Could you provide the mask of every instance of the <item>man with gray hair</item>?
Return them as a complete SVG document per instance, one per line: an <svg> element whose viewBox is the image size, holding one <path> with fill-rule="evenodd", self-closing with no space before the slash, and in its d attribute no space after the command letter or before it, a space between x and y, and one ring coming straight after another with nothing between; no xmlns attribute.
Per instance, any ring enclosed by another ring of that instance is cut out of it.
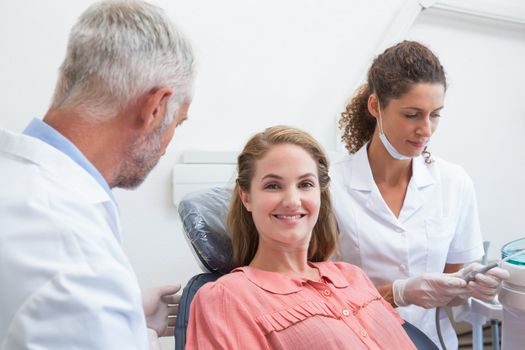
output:
<svg viewBox="0 0 525 350"><path fill-rule="evenodd" d="M167 334L168 303L176 301L174 295L180 287L174 286L157 289L142 300L136 277L122 249L118 208L111 191L113 187L134 188L142 182L164 153L176 127L185 120L191 99L193 78L193 54L189 44L161 9L140 1L107 1L93 4L81 16L71 31L65 60L61 66L57 85L50 108L42 120L34 119L21 134L0 129L0 285L2 289L0 300L0 349L146 349L158 343L157 337Z"/></svg>

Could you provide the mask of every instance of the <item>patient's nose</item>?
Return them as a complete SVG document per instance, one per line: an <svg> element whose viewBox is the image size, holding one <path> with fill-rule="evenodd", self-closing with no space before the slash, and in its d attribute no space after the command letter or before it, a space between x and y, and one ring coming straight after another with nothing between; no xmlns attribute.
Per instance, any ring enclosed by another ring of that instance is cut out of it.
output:
<svg viewBox="0 0 525 350"><path fill-rule="evenodd" d="M297 189L293 188L292 188L285 191L283 201L282 203L283 207L290 209L295 209L301 206L301 200L300 195Z"/></svg>

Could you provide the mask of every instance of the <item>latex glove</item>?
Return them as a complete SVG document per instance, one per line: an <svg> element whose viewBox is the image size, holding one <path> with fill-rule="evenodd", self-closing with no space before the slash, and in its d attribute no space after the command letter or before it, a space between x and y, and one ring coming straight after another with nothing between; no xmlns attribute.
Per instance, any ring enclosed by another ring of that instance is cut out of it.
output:
<svg viewBox="0 0 525 350"><path fill-rule="evenodd" d="M468 290L468 285L467 283L467 288L464 294L461 294L455 297L445 305L451 307L456 307L461 305L465 303L471 295L471 293L469 289ZM454 273L450 273L449 275L463 279L465 279L467 275L471 270L467 270L466 268L463 268L458 271Z"/></svg>
<svg viewBox="0 0 525 350"><path fill-rule="evenodd" d="M457 296L447 303L446 306L452 307L456 307L462 305L467 301L470 296L469 294L465 294Z"/></svg>
<svg viewBox="0 0 525 350"><path fill-rule="evenodd" d="M454 274L434 273L426 273L422 275L402 280L397 280L393 282L393 296L395 304L399 306L405 306L413 304L426 308L431 308L446 305L458 296L468 295L470 291L466 288L467 282Z"/></svg>
<svg viewBox="0 0 525 350"><path fill-rule="evenodd" d="M503 281L509 279L509 272L499 267L495 267L484 274L478 273L473 281L469 282L467 287L470 292L470 296L486 302L492 302L498 293ZM484 266L478 263L473 263L457 272L464 276L465 276L470 272Z"/></svg>
<svg viewBox="0 0 525 350"><path fill-rule="evenodd" d="M161 350L161 348L158 336L155 330L148 328L147 327L148 343L148 350Z"/></svg>
<svg viewBox="0 0 525 350"><path fill-rule="evenodd" d="M181 296L180 294L176 294L181 288L180 284L176 284L152 288L143 292L143 306L147 327L155 331L159 337L166 336L172 336L174 333L174 328L180 300Z"/></svg>

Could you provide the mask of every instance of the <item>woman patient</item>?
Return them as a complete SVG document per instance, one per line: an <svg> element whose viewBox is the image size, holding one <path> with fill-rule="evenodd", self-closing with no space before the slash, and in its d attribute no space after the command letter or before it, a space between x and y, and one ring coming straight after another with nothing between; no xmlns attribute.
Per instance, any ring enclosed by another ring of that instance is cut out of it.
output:
<svg viewBox="0 0 525 350"><path fill-rule="evenodd" d="M192 303L187 335L187 349L416 349L401 326L403 321L392 307L384 301L364 272L357 267L346 263L325 261L335 250L337 235L331 210L329 192L328 160L321 147L308 133L289 127L275 126L257 134L251 138L238 158L238 176L228 216L228 227L232 234L234 258L237 268L213 283L208 283L199 290Z"/></svg>

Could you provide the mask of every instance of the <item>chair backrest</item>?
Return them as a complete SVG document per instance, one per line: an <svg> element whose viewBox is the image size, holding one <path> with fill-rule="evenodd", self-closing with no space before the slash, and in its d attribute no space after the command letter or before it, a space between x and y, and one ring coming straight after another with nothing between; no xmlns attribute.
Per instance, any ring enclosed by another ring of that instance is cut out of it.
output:
<svg viewBox="0 0 525 350"><path fill-rule="evenodd" d="M405 321L403 325L404 330L408 335L418 350L439 350L436 344L424 333L416 327L409 322Z"/></svg>
<svg viewBox="0 0 525 350"><path fill-rule="evenodd" d="M190 280L184 288L179 305L178 313L175 328L175 350L184 350L186 342L186 331L188 324L191 302L199 288L208 282L212 282L219 278L222 274L214 272L216 273L205 273L197 275L190 279Z"/></svg>
<svg viewBox="0 0 525 350"><path fill-rule="evenodd" d="M211 188L211 189L194 192L185 196L178 206L178 211L182 221L186 238L203 270L210 272L194 276L184 288L179 306L175 330L175 350L184 350L186 342L186 331L188 323L191 301L200 287L209 282L214 281L234 268L231 260L232 252L231 237L226 228L226 215L231 199L231 189L225 188ZM439 350L432 340L416 327L405 321L403 327L418 350Z"/></svg>
<svg viewBox="0 0 525 350"><path fill-rule="evenodd" d="M175 329L175 350L184 350L186 342L186 331L188 323L191 303L198 289L206 283L214 281L224 274L234 269L231 262L232 251L231 238L226 229L226 217L232 190L228 188L217 187L204 190L196 191L188 194L181 200L178 206L178 210L183 226L185 237L202 269L209 272L193 276L184 288L179 306Z"/></svg>

